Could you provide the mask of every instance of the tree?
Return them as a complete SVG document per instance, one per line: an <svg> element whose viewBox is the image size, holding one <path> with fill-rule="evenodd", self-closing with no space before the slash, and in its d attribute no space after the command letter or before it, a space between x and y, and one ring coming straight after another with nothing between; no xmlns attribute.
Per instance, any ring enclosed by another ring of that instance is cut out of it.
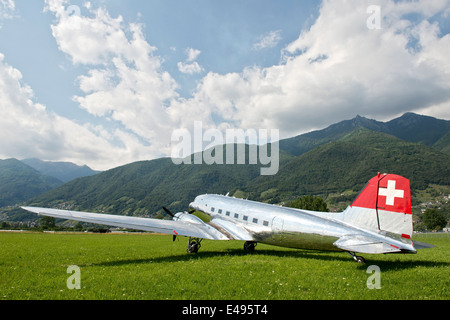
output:
<svg viewBox="0 0 450 320"><path fill-rule="evenodd" d="M46 230L55 228L56 224L55 222L55 218L51 217L42 217L40 220L40 224L42 228L42 229Z"/></svg>
<svg viewBox="0 0 450 320"><path fill-rule="evenodd" d="M84 229L82 224L83 223L79 222L74 226L74 230L78 231L82 231Z"/></svg>
<svg viewBox="0 0 450 320"><path fill-rule="evenodd" d="M440 230L444 228L447 224L447 221L444 215L440 210L436 209L427 209L424 213L422 218L423 222L429 231L430 230Z"/></svg>
<svg viewBox="0 0 450 320"><path fill-rule="evenodd" d="M321 198L316 196L306 195L307 196L303 196L299 197L295 200L287 204L287 206L293 208L309 210L313 211L328 212L329 210L325 201Z"/></svg>
<svg viewBox="0 0 450 320"><path fill-rule="evenodd" d="M12 227L6 222L4 221L0 223L0 229L8 229Z"/></svg>

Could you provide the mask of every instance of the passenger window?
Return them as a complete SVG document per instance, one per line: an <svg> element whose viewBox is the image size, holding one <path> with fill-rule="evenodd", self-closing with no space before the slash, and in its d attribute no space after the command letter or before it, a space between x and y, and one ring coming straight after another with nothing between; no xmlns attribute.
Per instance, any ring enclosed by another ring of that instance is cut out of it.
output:
<svg viewBox="0 0 450 320"><path fill-rule="evenodd" d="M254 218L253 219L253 223L257 224L258 223L258 219Z"/></svg>
<svg viewBox="0 0 450 320"><path fill-rule="evenodd" d="M235 213L234 216L234 218L238 219L239 218L239 214Z"/></svg>
<svg viewBox="0 0 450 320"><path fill-rule="evenodd" d="M218 212L220 215L222 213L222 209L219 209Z"/></svg>
<svg viewBox="0 0 450 320"><path fill-rule="evenodd" d="M245 216L244 214L243 219L244 221L248 221L248 216Z"/></svg>
<svg viewBox="0 0 450 320"><path fill-rule="evenodd" d="M269 226L269 222L267 221L263 221L263 225L265 226Z"/></svg>
<svg viewBox="0 0 450 320"><path fill-rule="evenodd" d="M226 213L226 216L230 216L230 212L228 210Z"/></svg>
<svg viewBox="0 0 450 320"><path fill-rule="evenodd" d="M215 208L213 207L211 207L211 211L214 212L215 210Z"/></svg>

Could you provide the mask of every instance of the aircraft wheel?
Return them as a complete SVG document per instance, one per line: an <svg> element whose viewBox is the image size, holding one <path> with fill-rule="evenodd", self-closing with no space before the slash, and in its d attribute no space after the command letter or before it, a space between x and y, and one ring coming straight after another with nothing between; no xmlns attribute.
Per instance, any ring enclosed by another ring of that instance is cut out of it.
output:
<svg viewBox="0 0 450 320"><path fill-rule="evenodd" d="M356 262L361 264L365 264L366 262L364 258L360 256L357 256L355 260Z"/></svg>
<svg viewBox="0 0 450 320"><path fill-rule="evenodd" d="M190 254L194 254L198 253L198 252L200 248L200 242L198 242L194 240L190 240L188 245L187 248L187 253Z"/></svg>
<svg viewBox="0 0 450 320"><path fill-rule="evenodd" d="M254 252L256 247L257 243L253 242L245 242L244 246L244 250L248 252Z"/></svg>
<svg viewBox="0 0 450 320"><path fill-rule="evenodd" d="M366 262L364 258L360 256L356 256L356 254L352 252L346 252L351 255L355 262L362 264L365 264Z"/></svg>

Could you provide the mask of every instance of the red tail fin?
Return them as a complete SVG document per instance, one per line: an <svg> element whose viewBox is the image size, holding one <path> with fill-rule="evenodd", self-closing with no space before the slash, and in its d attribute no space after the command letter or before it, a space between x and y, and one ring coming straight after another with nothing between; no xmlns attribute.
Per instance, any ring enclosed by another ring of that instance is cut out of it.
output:
<svg viewBox="0 0 450 320"><path fill-rule="evenodd" d="M352 206L367 208L384 210L388 211L408 214L412 214L411 204L410 181L403 177L391 174L382 174L384 175L379 175L371 179L366 187L353 202Z"/></svg>
<svg viewBox="0 0 450 320"><path fill-rule="evenodd" d="M412 215L411 202L410 181L403 177L391 174L383 174L375 177L370 180L367 185L353 202L349 214L349 219L355 218L354 221L360 225L365 219L360 215L367 215L367 225L372 228L377 227L377 229L399 234L406 238L410 238L412 234ZM376 218L376 225L373 219Z"/></svg>

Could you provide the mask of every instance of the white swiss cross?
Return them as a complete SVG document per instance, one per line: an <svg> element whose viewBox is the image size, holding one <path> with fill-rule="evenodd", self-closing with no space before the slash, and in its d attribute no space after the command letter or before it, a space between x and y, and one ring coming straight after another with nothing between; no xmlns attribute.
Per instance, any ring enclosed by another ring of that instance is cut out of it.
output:
<svg viewBox="0 0 450 320"><path fill-rule="evenodd" d="M386 205L388 205L393 206L394 204L395 198L403 198L404 196L404 190L400 190L396 189L396 181L394 180L390 180L389 179L387 188L379 188L379 195L386 196Z"/></svg>

